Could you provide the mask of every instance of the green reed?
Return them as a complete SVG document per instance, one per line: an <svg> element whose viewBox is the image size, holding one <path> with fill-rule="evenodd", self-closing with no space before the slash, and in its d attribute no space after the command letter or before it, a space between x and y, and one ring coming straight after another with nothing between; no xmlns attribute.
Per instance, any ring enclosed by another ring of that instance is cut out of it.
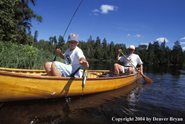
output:
<svg viewBox="0 0 185 124"><path fill-rule="evenodd" d="M3 43L5 42L0 41L0 67L13 68L33 69L44 69L44 63L48 61L51 61L54 57L53 53L52 53L48 51L40 50L35 47L27 45L18 44L9 42ZM58 56L57 59L57 60L61 60Z"/></svg>

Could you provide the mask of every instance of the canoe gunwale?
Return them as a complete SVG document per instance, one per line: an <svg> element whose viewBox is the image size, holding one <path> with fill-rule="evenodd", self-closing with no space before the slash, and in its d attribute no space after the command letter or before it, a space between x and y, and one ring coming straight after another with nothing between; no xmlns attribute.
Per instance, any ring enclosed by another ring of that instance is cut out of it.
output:
<svg viewBox="0 0 185 124"><path fill-rule="evenodd" d="M28 74L21 74L15 73L11 73L12 71L8 70L10 72L1 71L0 69L0 75L4 75L16 77L29 78L41 79L54 80L67 80L71 79L78 80L82 80L82 78L66 77L62 77L46 76L40 76ZM130 75L125 75L114 77L105 77L91 78L87 78L87 80L106 80L124 78L130 77L138 74L138 72L135 73ZM12 72L22 72L20 68L20 71L14 71ZM96 70L93 71L96 72ZM98 69L97 71L99 71ZM102 69L101 71L103 71ZM33 72L35 72L34 70ZM43 72L42 70L41 72Z"/></svg>

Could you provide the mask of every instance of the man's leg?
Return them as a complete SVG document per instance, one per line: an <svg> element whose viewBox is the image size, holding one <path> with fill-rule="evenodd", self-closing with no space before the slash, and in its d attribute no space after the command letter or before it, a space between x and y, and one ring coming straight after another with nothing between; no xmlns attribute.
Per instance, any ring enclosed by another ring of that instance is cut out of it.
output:
<svg viewBox="0 0 185 124"><path fill-rule="evenodd" d="M117 74L121 74L119 73L123 72L122 66L117 63L115 63L114 66L114 73Z"/></svg>
<svg viewBox="0 0 185 124"><path fill-rule="evenodd" d="M128 75L133 73L134 71L135 70L131 67L129 67L126 73L127 75L128 73Z"/></svg>

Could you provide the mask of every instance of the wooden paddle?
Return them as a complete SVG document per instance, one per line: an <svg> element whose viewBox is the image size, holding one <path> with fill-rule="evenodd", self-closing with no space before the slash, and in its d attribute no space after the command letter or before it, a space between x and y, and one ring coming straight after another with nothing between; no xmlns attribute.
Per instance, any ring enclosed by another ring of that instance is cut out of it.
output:
<svg viewBox="0 0 185 124"><path fill-rule="evenodd" d="M154 81L149 78L143 74L142 73L143 79L144 77L145 82L150 83L154 83ZM128 58L121 52L121 53L127 60L128 61L129 61L136 70L139 71Z"/></svg>

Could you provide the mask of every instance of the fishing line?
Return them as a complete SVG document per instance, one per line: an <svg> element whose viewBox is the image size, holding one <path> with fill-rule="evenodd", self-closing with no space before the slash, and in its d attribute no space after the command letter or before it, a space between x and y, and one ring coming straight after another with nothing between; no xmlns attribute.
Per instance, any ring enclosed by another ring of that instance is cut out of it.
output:
<svg viewBox="0 0 185 124"><path fill-rule="evenodd" d="M66 29L64 33L63 38L64 40L64 37L73 19L80 6L83 1L84 0L81 0L81 1L74 13ZM57 60L56 59L56 54L55 57L53 61Z"/></svg>

